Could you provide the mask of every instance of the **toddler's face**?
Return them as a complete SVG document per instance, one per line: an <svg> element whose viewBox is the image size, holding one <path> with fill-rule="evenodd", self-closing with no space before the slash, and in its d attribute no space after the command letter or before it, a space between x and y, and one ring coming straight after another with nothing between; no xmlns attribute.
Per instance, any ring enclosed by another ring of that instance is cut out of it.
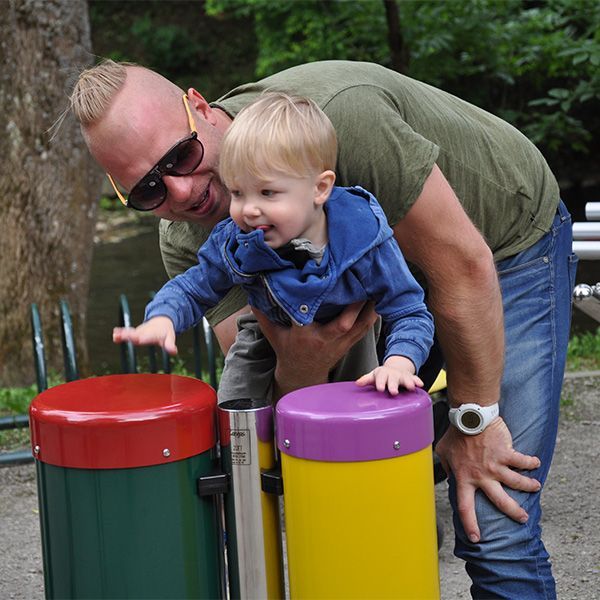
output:
<svg viewBox="0 0 600 600"><path fill-rule="evenodd" d="M263 230L266 244L272 248L279 248L295 238L306 238L318 245L324 245L326 241L326 224L323 205L329 194L328 189L325 198L320 175L301 178L276 173L259 180L250 176L238 177L231 187L230 215L238 226L246 233L259 228Z"/></svg>

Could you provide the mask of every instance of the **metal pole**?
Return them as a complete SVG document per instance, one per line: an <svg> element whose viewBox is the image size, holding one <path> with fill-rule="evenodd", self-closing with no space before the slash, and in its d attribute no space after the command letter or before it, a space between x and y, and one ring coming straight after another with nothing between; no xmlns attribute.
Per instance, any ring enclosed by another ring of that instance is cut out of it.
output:
<svg viewBox="0 0 600 600"><path fill-rule="evenodd" d="M586 217L589 220L600 220L600 202L588 202L585 207Z"/></svg>
<svg viewBox="0 0 600 600"><path fill-rule="evenodd" d="M573 224L573 240L580 240L595 241L600 240L600 222L577 222Z"/></svg>
<svg viewBox="0 0 600 600"><path fill-rule="evenodd" d="M279 504L277 495L263 491L261 481L263 474L273 470L276 464L274 441L273 410L269 400L242 399L224 402L218 406L222 465L224 470L229 476L230 486L225 498L225 507L230 594L231 598L248 599L263 599L284 598L284 584L279 517Z"/></svg>
<svg viewBox="0 0 600 600"><path fill-rule="evenodd" d="M577 254L580 259L587 260L600 260L600 241L574 241L572 248L574 253Z"/></svg>

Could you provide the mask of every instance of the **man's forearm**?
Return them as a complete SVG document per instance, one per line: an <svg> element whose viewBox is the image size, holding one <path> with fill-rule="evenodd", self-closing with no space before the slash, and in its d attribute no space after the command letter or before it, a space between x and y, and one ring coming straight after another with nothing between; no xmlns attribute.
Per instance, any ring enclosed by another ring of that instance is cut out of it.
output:
<svg viewBox="0 0 600 600"><path fill-rule="evenodd" d="M503 370L504 344L503 311L501 294L494 265L490 256L489 262L483 261L475 267L477 272L454 273L453 280L441 289L431 290L430 307L435 317L437 335L443 350L447 366L448 387L451 403L455 405L470 402L486 405L499 401L501 379Z"/></svg>

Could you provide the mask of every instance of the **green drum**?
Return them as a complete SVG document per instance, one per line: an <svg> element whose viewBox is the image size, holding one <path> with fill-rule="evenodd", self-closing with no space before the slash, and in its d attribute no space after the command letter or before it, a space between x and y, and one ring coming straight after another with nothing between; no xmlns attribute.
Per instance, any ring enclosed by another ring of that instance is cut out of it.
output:
<svg viewBox="0 0 600 600"><path fill-rule="evenodd" d="M215 438L216 395L211 387L195 379L169 375L115 375L72 382L49 389L35 398L30 409L32 445L37 468L46 598L217 598L221 596L221 565L217 511L214 496L199 497L196 492L196 481L216 469Z"/></svg>

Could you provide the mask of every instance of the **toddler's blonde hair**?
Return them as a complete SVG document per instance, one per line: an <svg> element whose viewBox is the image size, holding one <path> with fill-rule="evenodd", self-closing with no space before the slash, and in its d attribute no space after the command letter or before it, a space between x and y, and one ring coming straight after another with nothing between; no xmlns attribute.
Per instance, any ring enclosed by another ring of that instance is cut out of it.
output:
<svg viewBox="0 0 600 600"><path fill-rule="evenodd" d="M280 92L267 92L239 112L225 134L220 152L219 171L222 181L229 187L233 187L237 176L244 174L260 179L274 173L278 173L301 178L335 168L337 152L337 139L332 123L312 99L290 95Z"/></svg>

